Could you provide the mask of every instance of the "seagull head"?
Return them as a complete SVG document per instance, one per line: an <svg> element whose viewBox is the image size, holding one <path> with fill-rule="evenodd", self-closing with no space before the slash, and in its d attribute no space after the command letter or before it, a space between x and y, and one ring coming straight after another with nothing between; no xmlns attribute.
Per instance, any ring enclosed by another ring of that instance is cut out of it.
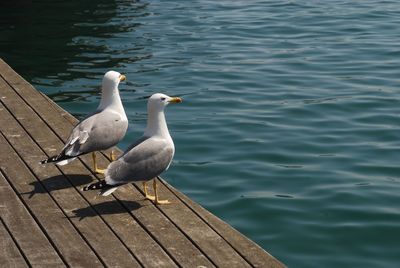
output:
<svg viewBox="0 0 400 268"><path fill-rule="evenodd" d="M181 103L182 101L182 99L178 97L171 97L167 95L160 93L156 93L151 96L148 101L148 109L152 111L162 111L168 104L173 103Z"/></svg>
<svg viewBox="0 0 400 268"><path fill-rule="evenodd" d="M120 82L126 80L126 77L118 72L114 71L108 71L104 76L102 83L103 90L104 89L113 89L117 88Z"/></svg>

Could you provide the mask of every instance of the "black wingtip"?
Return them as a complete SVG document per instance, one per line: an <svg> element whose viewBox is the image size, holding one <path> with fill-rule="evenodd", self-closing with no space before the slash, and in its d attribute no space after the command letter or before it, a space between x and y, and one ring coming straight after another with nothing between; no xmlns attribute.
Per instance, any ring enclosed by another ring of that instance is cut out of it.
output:
<svg viewBox="0 0 400 268"><path fill-rule="evenodd" d="M60 155L54 155L56 156L52 156L46 159L40 161L39 163L42 164L50 163L60 161L58 160L62 160L64 159L60 159Z"/></svg>
<svg viewBox="0 0 400 268"><path fill-rule="evenodd" d="M105 180L101 180L103 181L99 181L86 186L81 189L84 191L94 190L103 189L106 185L107 187L107 184Z"/></svg>

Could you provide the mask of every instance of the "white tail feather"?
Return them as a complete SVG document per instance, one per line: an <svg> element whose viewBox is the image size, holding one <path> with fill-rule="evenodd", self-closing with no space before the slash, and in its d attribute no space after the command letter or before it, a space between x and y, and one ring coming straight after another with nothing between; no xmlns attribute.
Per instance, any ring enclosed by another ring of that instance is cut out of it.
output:
<svg viewBox="0 0 400 268"><path fill-rule="evenodd" d="M115 188L111 188L100 194L103 196L107 196L114 192L117 188L118 187L113 187Z"/></svg>
<svg viewBox="0 0 400 268"><path fill-rule="evenodd" d="M70 158L68 159L67 159L60 161L56 163L57 165L62 166L67 164L73 161L75 158Z"/></svg>

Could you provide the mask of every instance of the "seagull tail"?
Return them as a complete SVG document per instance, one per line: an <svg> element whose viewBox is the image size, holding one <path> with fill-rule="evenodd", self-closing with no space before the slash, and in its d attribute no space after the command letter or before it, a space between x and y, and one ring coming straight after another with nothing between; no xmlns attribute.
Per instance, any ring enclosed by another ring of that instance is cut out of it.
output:
<svg viewBox="0 0 400 268"><path fill-rule="evenodd" d="M56 165L61 166L65 165L71 162L76 158L74 156L73 158L69 158L64 160L62 160L58 162L56 162Z"/></svg>
<svg viewBox="0 0 400 268"><path fill-rule="evenodd" d="M82 190L84 191L95 190L101 190L98 195L107 196L109 195L116 190L118 186L114 185L110 185L104 180L96 182L84 187Z"/></svg>

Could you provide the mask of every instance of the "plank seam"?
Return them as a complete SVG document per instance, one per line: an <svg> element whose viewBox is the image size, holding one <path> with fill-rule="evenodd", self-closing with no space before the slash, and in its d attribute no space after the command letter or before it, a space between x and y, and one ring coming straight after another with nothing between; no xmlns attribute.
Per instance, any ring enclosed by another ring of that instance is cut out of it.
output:
<svg viewBox="0 0 400 268"><path fill-rule="evenodd" d="M4 227L6 231L9 235L13 241L18 250L25 261L28 267L32 267L28 259L24 253L22 249L14 237L4 221L0 214L0 221L1 223ZM5 178L5 176L1 169L0 171Z"/></svg>
<svg viewBox="0 0 400 268"><path fill-rule="evenodd" d="M67 262L66 261L54 243L50 238L44 227L40 224L40 222L37 218L23 199L8 177L8 175L4 172L2 168L0 168L0 171L18 198L22 203L27 210L29 214L35 222L45 236L48 241L54 249L57 254L65 265L68 266ZM22 251L19 246L16 242L13 237L12 237L14 241L20 250ZM25 254L23 254L25 260ZM3 137L5 138L2 132ZM6 138L7 144L8 142ZM13 149L15 152L14 148Z"/></svg>

